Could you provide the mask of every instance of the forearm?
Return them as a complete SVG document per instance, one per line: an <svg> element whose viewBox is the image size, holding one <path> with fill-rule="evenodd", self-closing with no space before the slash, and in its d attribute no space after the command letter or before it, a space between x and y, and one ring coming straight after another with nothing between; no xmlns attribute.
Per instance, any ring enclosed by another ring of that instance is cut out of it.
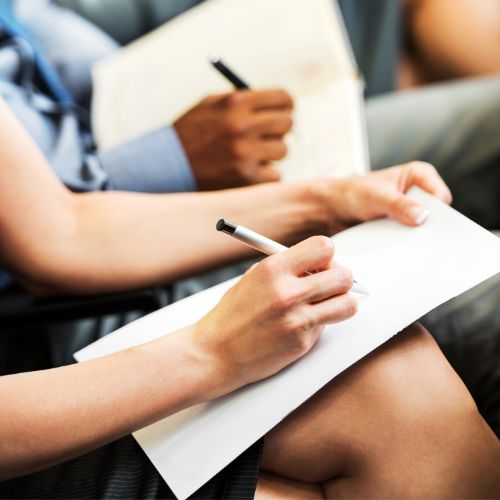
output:
<svg viewBox="0 0 500 500"><path fill-rule="evenodd" d="M309 234L321 232L325 227L325 210L323 200L312 193L312 188L305 185L272 184L243 189L204 193L157 195L126 193L94 193L73 195L54 177L40 152L4 105L0 102L0 155L3 171L0 182L0 258L4 266L22 283L36 293L102 293L163 283L251 255L246 248L215 232L215 223L219 217L228 217L261 231L269 236L285 243L295 241Z"/></svg>
<svg viewBox="0 0 500 500"><path fill-rule="evenodd" d="M88 362L55 369L8 376L0 378L0 397L2 404L0 415L0 480L25 474L67 460L96 448L182 409L219 395L223 385L210 360L204 358L188 339L189 329L185 329L148 344Z"/></svg>
<svg viewBox="0 0 500 500"><path fill-rule="evenodd" d="M50 288L67 292L89 293L127 289L168 282L204 271L213 267L251 256L252 252L246 247L215 231L215 223L221 217L227 217L285 243L295 242L311 234L324 231L323 214L319 208L320 203L305 186L277 184L211 193L148 195L124 193L95 193L76 197L77 230L70 239L71 249L62 254L45 278Z"/></svg>

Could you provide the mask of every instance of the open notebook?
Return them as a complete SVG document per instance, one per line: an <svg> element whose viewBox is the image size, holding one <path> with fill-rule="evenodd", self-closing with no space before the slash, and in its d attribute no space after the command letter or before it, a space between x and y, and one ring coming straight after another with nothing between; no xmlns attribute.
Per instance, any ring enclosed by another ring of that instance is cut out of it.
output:
<svg viewBox="0 0 500 500"><path fill-rule="evenodd" d="M99 148L108 148L173 121L207 94L231 91L231 85L209 65L209 56L218 55L238 74L254 88L285 88L293 95L296 105L294 130L289 137L289 155L280 165L285 180L293 180L329 175L340 176L363 172L369 169L362 94L363 85L357 71L341 16L333 0L208 0L96 65L93 72L93 125Z"/></svg>
<svg viewBox="0 0 500 500"><path fill-rule="evenodd" d="M370 295L359 300L359 311L353 318L325 328L317 344L309 354L273 377L246 387L218 400L187 409L134 433L136 439L178 498L186 498L338 374L431 310L453 297L465 291L500 271L500 240L463 216L418 189L413 189L410 196L422 201L431 212L429 220L421 227L409 228L387 219L362 224L333 237L338 261L351 268L354 274L370 291ZM231 280L164 308L130 324L76 353L76 360L82 361L112 353L159 337L196 321L216 305L224 293L236 280Z"/></svg>

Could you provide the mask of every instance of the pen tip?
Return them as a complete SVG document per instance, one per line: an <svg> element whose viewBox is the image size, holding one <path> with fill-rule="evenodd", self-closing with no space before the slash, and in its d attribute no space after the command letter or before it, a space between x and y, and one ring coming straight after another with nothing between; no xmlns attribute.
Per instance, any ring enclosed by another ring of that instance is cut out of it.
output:
<svg viewBox="0 0 500 500"><path fill-rule="evenodd" d="M353 284L352 291L361 295L370 295L370 294L369 290L358 282L354 280Z"/></svg>
<svg viewBox="0 0 500 500"><path fill-rule="evenodd" d="M209 56L209 60L212 64L216 64L220 62L220 57L218 55L214 54L213 54Z"/></svg>

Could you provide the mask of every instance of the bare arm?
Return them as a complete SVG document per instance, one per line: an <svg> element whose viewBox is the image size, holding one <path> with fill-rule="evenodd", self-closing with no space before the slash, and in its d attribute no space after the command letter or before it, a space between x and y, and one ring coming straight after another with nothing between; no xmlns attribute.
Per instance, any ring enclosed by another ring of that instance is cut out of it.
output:
<svg viewBox="0 0 500 500"><path fill-rule="evenodd" d="M205 394L213 392L216 382L216 372L198 356L189 341L187 331L180 331L156 342L84 363L47 370L0 377L0 396L2 400L2 411L0 415L0 480L22 475L80 455L127 434L162 417L203 400Z"/></svg>
<svg viewBox="0 0 500 500"><path fill-rule="evenodd" d="M420 67L428 81L500 72L500 1L492 0L407 0L407 20L415 65Z"/></svg>
<svg viewBox="0 0 500 500"><path fill-rule="evenodd" d="M270 185L216 193L180 195L138 195L122 193L71 194L54 177L36 147L0 101L0 261L37 290L89 292L119 289L167 280L245 255L243 246L215 234L214 221L223 214L282 241L302 237L309 229L329 232L362 220L390 215L407 224L416 225L414 210L422 210L403 194L414 183L446 200L450 194L430 165L413 164L350 180L334 181L325 180L299 185ZM355 304L347 292L353 283L348 273L337 267L329 268L333 252L330 242L322 238L309 240L280 255L273 256L257 266L227 294L219 306L196 325L144 346L77 366L4 377L0 379L0 479L24 474L85 452L187 406L216 397L278 371L307 352L317 340L323 324L342 320L355 313ZM304 276L306 270L326 268L322 273ZM258 300L252 303L256 286L259 290Z"/></svg>
<svg viewBox="0 0 500 500"><path fill-rule="evenodd" d="M109 192L73 195L54 177L41 154L4 105L0 103L0 255L0 259L17 278L35 292L95 293L133 288L165 282L249 255L248 249L215 232L215 223L220 216L231 217L282 241L298 240L311 233L324 231L325 210L318 210L320 199L314 200L309 189L302 186L270 185L211 193L199 193L156 195Z"/></svg>
<svg viewBox="0 0 500 500"><path fill-rule="evenodd" d="M224 297L216 308L196 324L147 344L89 362L50 370L0 377L0 480L24 474L68 459L98 447L168 415L194 404L215 398L275 373L302 356L314 345L324 324L338 322L356 313L356 301L348 292L352 284L350 272L338 266L330 267L334 245L325 237L316 237L303 242L282 254L270 257L249 271ZM306 270L325 269L317 274L304 276Z"/></svg>
<svg viewBox="0 0 500 500"><path fill-rule="evenodd" d="M322 179L298 184L273 183L244 188L214 192L158 195L109 192L73 195L54 177L41 154L4 104L0 102L0 248L0 262L34 293L98 293L128 289L166 282L251 255L245 246L215 232L214 224L221 217L228 217L285 244L294 243L312 234L331 234L356 222L389 215L406 224L415 224L415 218L407 213L413 203L403 195L410 186L416 184L444 199L450 198L449 191L431 166L417 163L347 180Z"/></svg>

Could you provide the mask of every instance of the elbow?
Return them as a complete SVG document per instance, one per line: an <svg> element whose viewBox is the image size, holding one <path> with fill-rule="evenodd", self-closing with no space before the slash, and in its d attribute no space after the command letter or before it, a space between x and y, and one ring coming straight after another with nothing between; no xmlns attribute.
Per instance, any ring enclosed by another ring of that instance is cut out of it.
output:
<svg viewBox="0 0 500 500"><path fill-rule="evenodd" d="M11 274L19 284L33 295L40 298L68 293L68 285L71 276L75 269L75 264L71 256L72 252L68 247L68 254L52 245L44 248L40 247L26 250L19 252L15 264L11 268ZM60 245L63 248L67 245Z"/></svg>
<svg viewBox="0 0 500 500"><path fill-rule="evenodd" d="M68 293L68 283L78 282L77 277L80 259L78 258L80 246L78 239L78 224L76 214L69 210L65 215L52 223L46 224L42 227L32 228L30 232L12 231L6 239L9 243L7 249L3 252L2 259L6 264L6 270L13 276L15 280L35 296L42 297L64 293Z"/></svg>

